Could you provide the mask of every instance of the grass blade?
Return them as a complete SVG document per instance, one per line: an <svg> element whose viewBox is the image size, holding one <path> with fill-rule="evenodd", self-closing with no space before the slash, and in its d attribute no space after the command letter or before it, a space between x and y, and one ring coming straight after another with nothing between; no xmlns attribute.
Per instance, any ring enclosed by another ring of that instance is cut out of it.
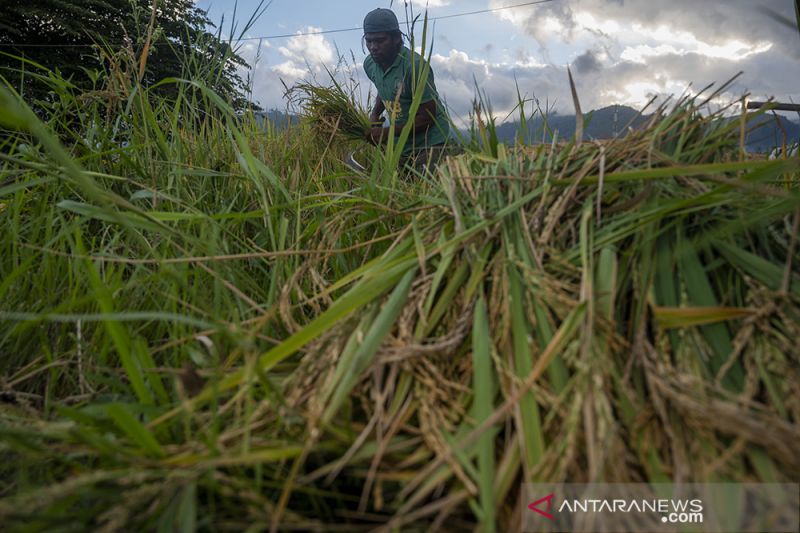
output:
<svg viewBox="0 0 800 533"><path fill-rule="evenodd" d="M491 355L491 337L484 299L480 297L475 308L474 316L472 344L474 373L473 378L473 388L474 394L473 411L476 422L479 425L489 418L493 410L494 397L493 370ZM482 532L495 532L495 522L494 477L496 470L494 454L494 436L491 431L486 431L477 439L478 455L478 484L480 499Z"/></svg>

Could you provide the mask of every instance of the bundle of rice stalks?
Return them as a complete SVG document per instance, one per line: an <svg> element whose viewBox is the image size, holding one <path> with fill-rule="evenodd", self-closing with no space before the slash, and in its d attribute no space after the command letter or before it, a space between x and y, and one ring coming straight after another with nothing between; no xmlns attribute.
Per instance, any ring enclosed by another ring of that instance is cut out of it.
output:
<svg viewBox="0 0 800 533"><path fill-rule="evenodd" d="M368 115L359 105L352 93L348 94L340 84L333 80L331 86L325 87L304 82L294 86L292 91L295 101L299 102L304 111L304 116L322 133L327 136L338 134L352 140L363 140L371 126Z"/></svg>

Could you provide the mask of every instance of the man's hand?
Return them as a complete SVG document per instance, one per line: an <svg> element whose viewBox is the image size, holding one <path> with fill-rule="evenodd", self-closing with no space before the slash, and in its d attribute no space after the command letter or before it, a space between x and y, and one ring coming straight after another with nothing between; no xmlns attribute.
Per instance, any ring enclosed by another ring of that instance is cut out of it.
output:
<svg viewBox="0 0 800 533"><path fill-rule="evenodd" d="M383 124L383 114L385 110L385 106L383 102L380 98L376 98L375 104L370 112L369 118L371 123L373 123L373 127L382 126Z"/></svg>
<svg viewBox="0 0 800 533"><path fill-rule="evenodd" d="M370 142L376 145L384 144L387 140L389 135L389 128L382 127L383 122L381 116L384 110L382 105L378 106L377 106L370 115L370 120L374 126L365 132L365 138ZM424 133L435 123L436 105L435 99L427 102L422 103L416 115L412 131L417 134ZM399 135L406 124L400 122L395 124L395 135Z"/></svg>
<svg viewBox="0 0 800 533"><path fill-rule="evenodd" d="M378 145L384 143L387 136L387 129L382 127L373 127L365 132L365 138L373 144Z"/></svg>

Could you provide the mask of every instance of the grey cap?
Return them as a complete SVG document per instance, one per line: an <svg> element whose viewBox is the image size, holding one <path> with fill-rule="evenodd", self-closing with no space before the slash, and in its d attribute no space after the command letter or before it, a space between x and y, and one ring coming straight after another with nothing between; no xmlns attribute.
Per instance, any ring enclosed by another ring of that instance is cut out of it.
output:
<svg viewBox="0 0 800 533"><path fill-rule="evenodd" d="M399 25L397 17L392 10L383 8L377 8L366 15L363 24L363 29L364 33L371 33L384 32L399 31Z"/></svg>

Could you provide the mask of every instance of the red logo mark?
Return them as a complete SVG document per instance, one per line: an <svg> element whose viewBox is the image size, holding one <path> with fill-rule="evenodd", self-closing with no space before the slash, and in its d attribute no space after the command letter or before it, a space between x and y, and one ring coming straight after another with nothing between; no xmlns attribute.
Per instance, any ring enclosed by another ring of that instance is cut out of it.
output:
<svg viewBox="0 0 800 533"><path fill-rule="evenodd" d="M551 520L554 520L554 516L547 511L550 511L554 494L549 494L549 495L533 502L526 506L531 510ZM547 501L547 508L545 512L537 507L544 501Z"/></svg>

